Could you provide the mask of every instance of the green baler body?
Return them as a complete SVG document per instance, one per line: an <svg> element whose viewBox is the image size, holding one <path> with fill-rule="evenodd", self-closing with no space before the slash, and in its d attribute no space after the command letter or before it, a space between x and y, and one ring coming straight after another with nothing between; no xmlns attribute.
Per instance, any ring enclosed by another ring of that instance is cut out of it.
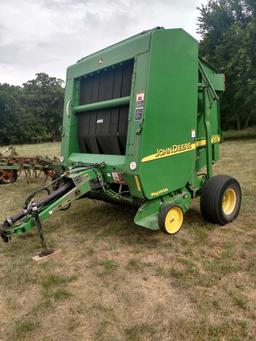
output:
<svg viewBox="0 0 256 341"><path fill-rule="evenodd" d="M198 58L198 41L181 29L169 29L157 28L132 37L82 59L68 68L65 96L62 146L62 155L67 166L86 165L104 162L106 166L102 170L105 185L117 182L115 173L122 174L123 182L128 186L131 196L146 201L154 201L188 187L192 188L201 187L196 173L207 166L207 139L205 119L205 102L201 76L199 69L199 63L215 91L224 91L224 76L217 74L215 70ZM218 159L220 135L219 116L219 101L209 102L208 117L208 146L211 151L210 164ZM124 82L125 68L131 68L129 89L123 92L116 89L119 83L112 74L121 71ZM118 129L112 129L115 124L112 118L115 113L121 121L122 110L126 107L125 119L127 123L127 131L122 136ZM105 153L100 146L111 142L111 138L115 138L115 143L126 144L122 153ZM88 151L81 151L81 145L88 134L99 144L98 152ZM85 121L91 126L89 134L86 125L81 129L80 124ZM86 86L89 92L97 91L97 95L93 101L93 95L86 93ZM105 87L105 95L101 96L99 87Z"/></svg>
<svg viewBox="0 0 256 341"><path fill-rule="evenodd" d="M41 200L35 202L34 198L40 191L35 192L30 196L21 212L12 217L8 217L0 227L0 236L7 242L12 236L28 232L35 226L40 236L44 255L48 255L50 251L43 237L41 221L48 219L54 212L70 207L72 202L86 196L90 198L136 206L138 210L134 219L136 224L154 230L160 229L174 235L180 228L183 221L183 215L189 208L192 199L202 194L201 204L207 202L202 207L210 212L210 216L201 210L205 218L211 222L223 224L231 221L239 211L241 200L240 186L236 180L226 176L212 178L212 164L219 159L220 126L219 117L219 92L224 92L224 75L220 74L198 56L198 42L181 29L166 30L161 27L137 35L84 58L68 68L65 95L62 142L62 163L55 172L60 175L54 182L57 189Z"/></svg>

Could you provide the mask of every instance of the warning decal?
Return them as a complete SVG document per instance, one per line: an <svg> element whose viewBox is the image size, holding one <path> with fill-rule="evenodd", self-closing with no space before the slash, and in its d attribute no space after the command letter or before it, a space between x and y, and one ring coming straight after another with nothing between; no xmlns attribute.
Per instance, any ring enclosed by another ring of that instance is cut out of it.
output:
<svg viewBox="0 0 256 341"><path fill-rule="evenodd" d="M136 94L136 102L135 115L135 119L136 121L141 120L143 116L144 104L144 99L145 95L144 92L140 92Z"/></svg>

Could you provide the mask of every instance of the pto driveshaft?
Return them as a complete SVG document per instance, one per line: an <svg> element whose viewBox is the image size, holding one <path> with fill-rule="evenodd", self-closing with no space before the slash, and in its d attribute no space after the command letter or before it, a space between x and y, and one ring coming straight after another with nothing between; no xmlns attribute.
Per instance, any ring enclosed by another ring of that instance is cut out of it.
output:
<svg viewBox="0 0 256 341"><path fill-rule="evenodd" d="M98 180L101 172L96 165L92 167L80 167L77 169L70 170L63 179L63 185L58 189L50 194L45 198L35 202L32 195L29 203L26 202L25 208L20 212L13 216L7 218L0 227L0 235L5 242L8 242L12 236L26 233L36 227L37 231L39 234L43 250L42 255L45 255L48 251L41 227L41 222L45 220L55 212L69 207L71 203L88 193L92 188L92 182L93 184L93 188L101 186Z"/></svg>

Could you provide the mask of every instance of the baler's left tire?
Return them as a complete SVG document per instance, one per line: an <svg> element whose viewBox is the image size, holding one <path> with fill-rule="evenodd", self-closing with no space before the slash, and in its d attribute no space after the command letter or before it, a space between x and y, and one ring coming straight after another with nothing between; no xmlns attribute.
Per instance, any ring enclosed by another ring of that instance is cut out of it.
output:
<svg viewBox="0 0 256 341"><path fill-rule="evenodd" d="M180 229L183 223L183 217L184 215L182 209L174 204L170 204L161 209L161 210L159 214L158 221L160 230L168 234L176 234Z"/></svg>
<svg viewBox="0 0 256 341"><path fill-rule="evenodd" d="M237 216L239 212L241 204L241 200L242 196L240 186L237 180L229 176L222 175L218 175L211 178L206 182L202 189L200 201L200 207L202 216L208 221L214 224L224 225L234 220Z"/></svg>

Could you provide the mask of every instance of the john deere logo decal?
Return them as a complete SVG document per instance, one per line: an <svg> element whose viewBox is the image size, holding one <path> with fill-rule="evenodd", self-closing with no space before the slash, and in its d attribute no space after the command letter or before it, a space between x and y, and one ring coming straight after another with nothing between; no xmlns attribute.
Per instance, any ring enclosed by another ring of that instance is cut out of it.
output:
<svg viewBox="0 0 256 341"><path fill-rule="evenodd" d="M146 162L156 160L163 158L168 157L187 152L194 150L197 148L204 147L206 146L206 140L204 139L200 139L202 140L198 140L193 143L176 144L166 148L158 149L157 149L155 153L147 156L142 159L141 162ZM211 138L211 142L212 144L221 142L220 141L220 136L218 135L213 135Z"/></svg>

